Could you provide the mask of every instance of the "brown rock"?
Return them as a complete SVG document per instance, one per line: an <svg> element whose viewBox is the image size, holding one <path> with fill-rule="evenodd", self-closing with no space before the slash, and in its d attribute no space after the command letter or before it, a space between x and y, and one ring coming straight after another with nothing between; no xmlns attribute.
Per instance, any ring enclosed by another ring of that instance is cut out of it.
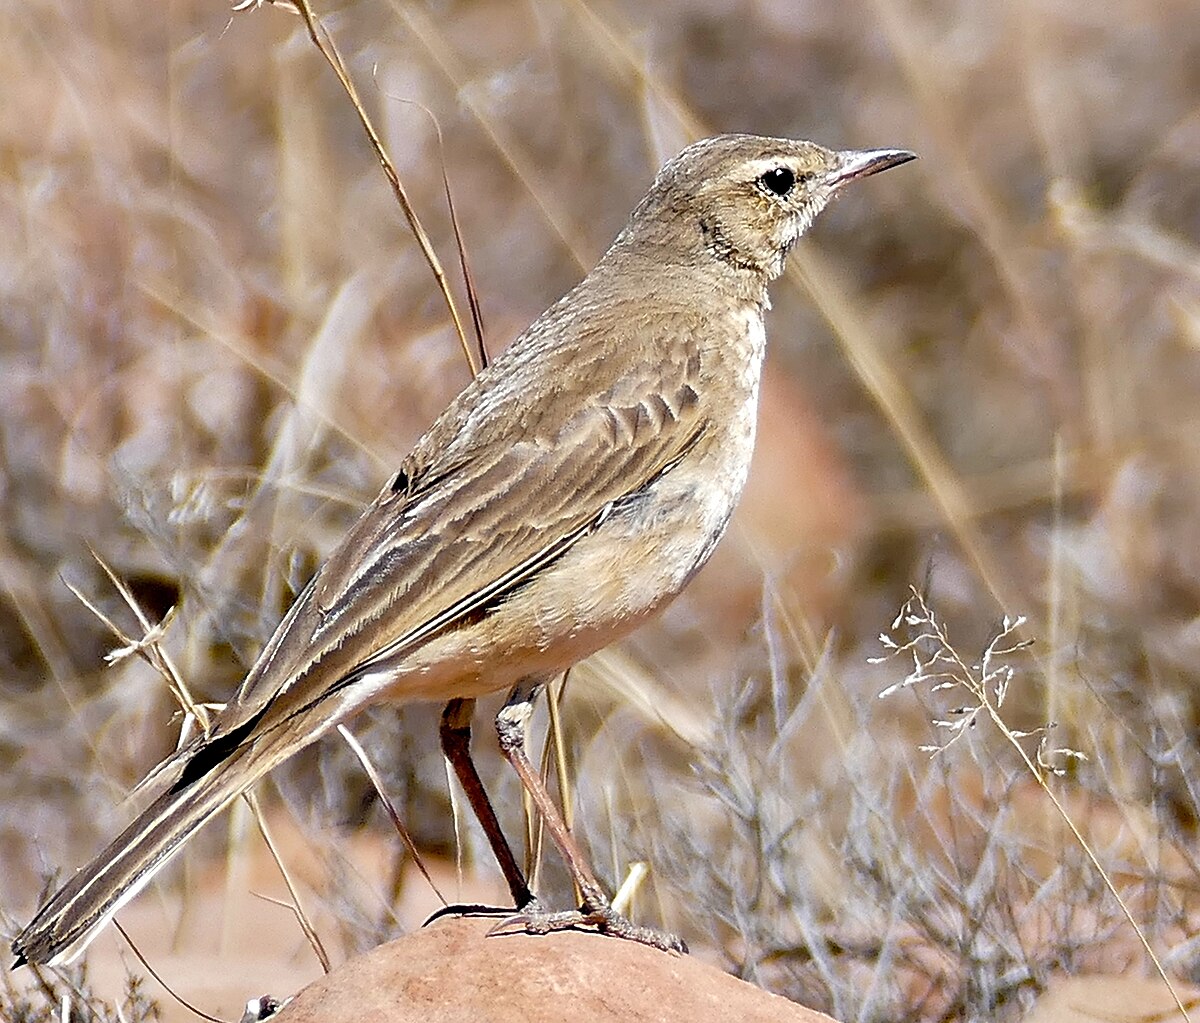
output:
<svg viewBox="0 0 1200 1023"><path fill-rule="evenodd" d="M745 983L693 957L675 955L594 934L567 932L538 938L522 934L487 936L493 919L445 919L352 960L307 987L272 1020L281 1023L443 1023L539 1023L565 1020L664 1023L738 1020L747 1023L831 1023L830 1018Z"/></svg>

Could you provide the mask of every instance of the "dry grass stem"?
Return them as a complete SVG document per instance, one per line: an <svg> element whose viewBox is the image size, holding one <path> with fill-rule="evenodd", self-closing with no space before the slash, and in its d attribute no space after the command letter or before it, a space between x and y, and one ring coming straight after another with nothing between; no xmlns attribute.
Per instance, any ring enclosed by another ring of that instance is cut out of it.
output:
<svg viewBox="0 0 1200 1023"><path fill-rule="evenodd" d="M304 20L310 39L334 72L350 100L356 112L370 144L443 298L465 357L473 375L480 369L476 355L468 342L457 307L442 265L406 191L393 162L387 152L359 96L347 69L331 38L317 19L308 0L283 0L284 6L295 9ZM237 9L246 9L246 4L241 4ZM273 5L278 0L266 0Z"/></svg>
<svg viewBox="0 0 1200 1023"><path fill-rule="evenodd" d="M420 873L443 906L447 906L447 901L432 877L416 844L387 793L382 779L369 755L347 726L338 724L338 732L350 747L369 778L393 826L412 858Z"/></svg>
<svg viewBox="0 0 1200 1023"><path fill-rule="evenodd" d="M251 810L258 828L283 879L291 898L290 908L321 965L323 972L328 974L331 968L331 962L322 942L303 906L298 889L278 850L257 800L253 793L247 792L242 796Z"/></svg>

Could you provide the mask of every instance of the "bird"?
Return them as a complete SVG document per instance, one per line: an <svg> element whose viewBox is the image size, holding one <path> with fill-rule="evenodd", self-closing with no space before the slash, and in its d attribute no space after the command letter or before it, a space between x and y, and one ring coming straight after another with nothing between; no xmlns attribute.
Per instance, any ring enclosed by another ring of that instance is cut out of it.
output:
<svg viewBox="0 0 1200 1023"><path fill-rule="evenodd" d="M236 691L203 732L180 746L149 777L150 802L118 836L53 894L11 944L18 965L70 963L199 829L271 770L369 704L423 700L444 702L441 743L486 831L516 903L509 924L537 933L580 926L669 950L685 951L682 941L616 913L524 751L525 727L539 692L555 675L633 631L673 599L710 557L738 502L752 460L770 283L782 273L789 250L844 185L916 158L904 149L835 151L807 141L729 133L697 141L664 164L607 252L583 280L541 315L463 389L421 438L293 602ZM469 758L470 719L476 697L507 690L509 695L495 720L500 747L533 800L576 883L580 907L551 913L529 890Z"/></svg>

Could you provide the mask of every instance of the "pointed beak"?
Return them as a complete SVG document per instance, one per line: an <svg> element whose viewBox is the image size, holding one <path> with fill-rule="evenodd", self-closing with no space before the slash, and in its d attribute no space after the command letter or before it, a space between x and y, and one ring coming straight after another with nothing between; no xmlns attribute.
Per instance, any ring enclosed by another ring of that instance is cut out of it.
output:
<svg viewBox="0 0 1200 1023"><path fill-rule="evenodd" d="M838 153L839 161L837 167L831 171L826 180L827 185L833 190L837 190L847 183L900 165L916 159L916 154L905 150L883 149L885 150L845 151Z"/></svg>

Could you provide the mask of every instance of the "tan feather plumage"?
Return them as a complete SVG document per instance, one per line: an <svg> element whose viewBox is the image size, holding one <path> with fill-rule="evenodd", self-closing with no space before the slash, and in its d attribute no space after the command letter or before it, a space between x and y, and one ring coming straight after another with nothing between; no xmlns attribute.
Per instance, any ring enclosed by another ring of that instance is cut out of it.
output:
<svg viewBox="0 0 1200 1023"><path fill-rule="evenodd" d="M787 250L843 180L868 173L852 161L874 156L877 169L902 161L906 154L837 154L805 142L724 135L692 146L665 167L606 256L579 286L548 310L449 405L297 599L235 695L205 734L182 748L155 772L152 802L132 824L46 904L13 944L19 962L69 960L197 829L265 773L362 707L374 701L471 697L560 671L633 629L679 592L719 540L745 481L753 443L767 282L779 273ZM796 183L787 196L764 186L764 176L783 167Z"/></svg>

